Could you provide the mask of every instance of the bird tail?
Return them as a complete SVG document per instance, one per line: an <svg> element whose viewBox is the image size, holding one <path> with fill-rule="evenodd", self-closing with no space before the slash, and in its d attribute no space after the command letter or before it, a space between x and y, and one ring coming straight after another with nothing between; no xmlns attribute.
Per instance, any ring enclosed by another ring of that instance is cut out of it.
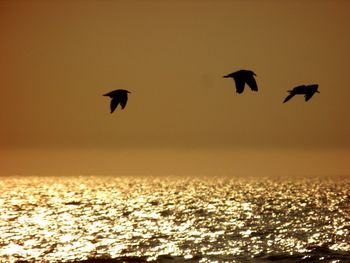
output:
<svg viewBox="0 0 350 263"><path fill-rule="evenodd" d="M295 96L295 94L290 91L289 90L290 94L285 98L286 99L282 102L285 103L291 99L291 98Z"/></svg>

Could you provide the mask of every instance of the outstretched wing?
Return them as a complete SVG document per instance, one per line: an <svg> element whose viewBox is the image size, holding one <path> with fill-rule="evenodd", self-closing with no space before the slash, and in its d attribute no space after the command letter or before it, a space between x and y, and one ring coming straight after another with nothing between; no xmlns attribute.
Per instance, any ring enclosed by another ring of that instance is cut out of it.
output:
<svg viewBox="0 0 350 263"><path fill-rule="evenodd" d="M305 101L307 101L311 99L311 98L314 94L314 92L310 93L306 93L304 97L305 97Z"/></svg>
<svg viewBox="0 0 350 263"><path fill-rule="evenodd" d="M296 95L293 93L292 93L288 95L283 102L284 103L288 101L293 97Z"/></svg>
<svg viewBox="0 0 350 263"><path fill-rule="evenodd" d="M121 108L124 109L127 103L128 97L126 92L124 95L123 93L120 97L120 100Z"/></svg>
<svg viewBox="0 0 350 263"><path fill-rule="evenodd" d="M245 83L244 79L240 77L237 76L235 77L234 78L236 86L236 92L240 94L243 92Z"/></svg>
<svg viewBox="0 0 350 263"><path fill-rule="evenodd" d="M246 82L251 89L252 90L254 91L258 91L258 89L256 81L253 75L249 75L246 79Z"/></svg>
<svg viewBox="0 0 350 263"><path fill-rule="evenodd" d="M113 98L111 101L110 106L111 112L112 114L117 107L119 103L121 103L119 99L120 98L115 97L117 98Z"/></svg>

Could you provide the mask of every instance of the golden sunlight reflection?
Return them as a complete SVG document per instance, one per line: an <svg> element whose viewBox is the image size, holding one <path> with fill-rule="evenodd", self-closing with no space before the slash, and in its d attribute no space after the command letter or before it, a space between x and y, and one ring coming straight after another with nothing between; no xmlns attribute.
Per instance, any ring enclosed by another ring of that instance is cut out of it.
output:
<svg viewBox="0 0 350 263"><path fill-rule="evenodd" d="M321 254L329 251L343 255L350 250L349 215L350 183L348 179L338 180L317 179L299 180L216 178L205 178L133 177L129 176L113 177L18 177L1 179L0 208L0 261L14 261L19 260L57 262L68 261L77 261L96 258L142 257L149 261L155 261L164 256L201 261L228 261L233 263L235 259L264 258L272 254L307 257L314 251Z"/></svg>

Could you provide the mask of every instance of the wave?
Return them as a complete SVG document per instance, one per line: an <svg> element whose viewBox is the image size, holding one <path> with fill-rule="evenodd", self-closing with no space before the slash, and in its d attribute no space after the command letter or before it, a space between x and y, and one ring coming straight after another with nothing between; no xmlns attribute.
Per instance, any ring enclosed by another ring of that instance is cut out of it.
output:
<svg viewBox="0 0 350 263"><path fill-rule="evenodd" d="M323 246L312 247L311 251L303 253L296 253L292 254L288 253L275 253L262 255L252 258L249 256L212 255L196 255L190 258L181 256L161 255L154 259L153 260L146 256L134 257L136 256L126 256L115 258L92 258L85 260L73 261L69 263L122 263L120 262L129 263L158 262L164 263L171 262L198 262L202 260L208 261L227 262L253 262L257 263L270 262L279 262L283 263L302 262L350 262L350 252L340 251L335 251Z"/></svg>

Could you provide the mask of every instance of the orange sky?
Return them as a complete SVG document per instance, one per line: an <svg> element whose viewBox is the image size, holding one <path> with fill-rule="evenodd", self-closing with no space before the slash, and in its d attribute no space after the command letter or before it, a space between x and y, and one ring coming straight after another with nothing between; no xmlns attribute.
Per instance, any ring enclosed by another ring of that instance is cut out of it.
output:
<svg viewBox="0 0 350 263"><path fill-rule="evenodd" d="M119 149L138 148L193 149L211 148L272 150L277 149L310 149L315 151L350 150L350 142L348 70L350 66L350 1L153 1L0 1L0 121L0 148L4 151L16 149ZM233 81L221 76L243 68L252 70L257 74L258 94L247 90L241 95L235 94ZM132 91L126 110L109 114L109 100L101 94L119 88ZM285 104L281 104L288 90L298 85L318 83L320 92L306 104L300 96Z"/></svg>

